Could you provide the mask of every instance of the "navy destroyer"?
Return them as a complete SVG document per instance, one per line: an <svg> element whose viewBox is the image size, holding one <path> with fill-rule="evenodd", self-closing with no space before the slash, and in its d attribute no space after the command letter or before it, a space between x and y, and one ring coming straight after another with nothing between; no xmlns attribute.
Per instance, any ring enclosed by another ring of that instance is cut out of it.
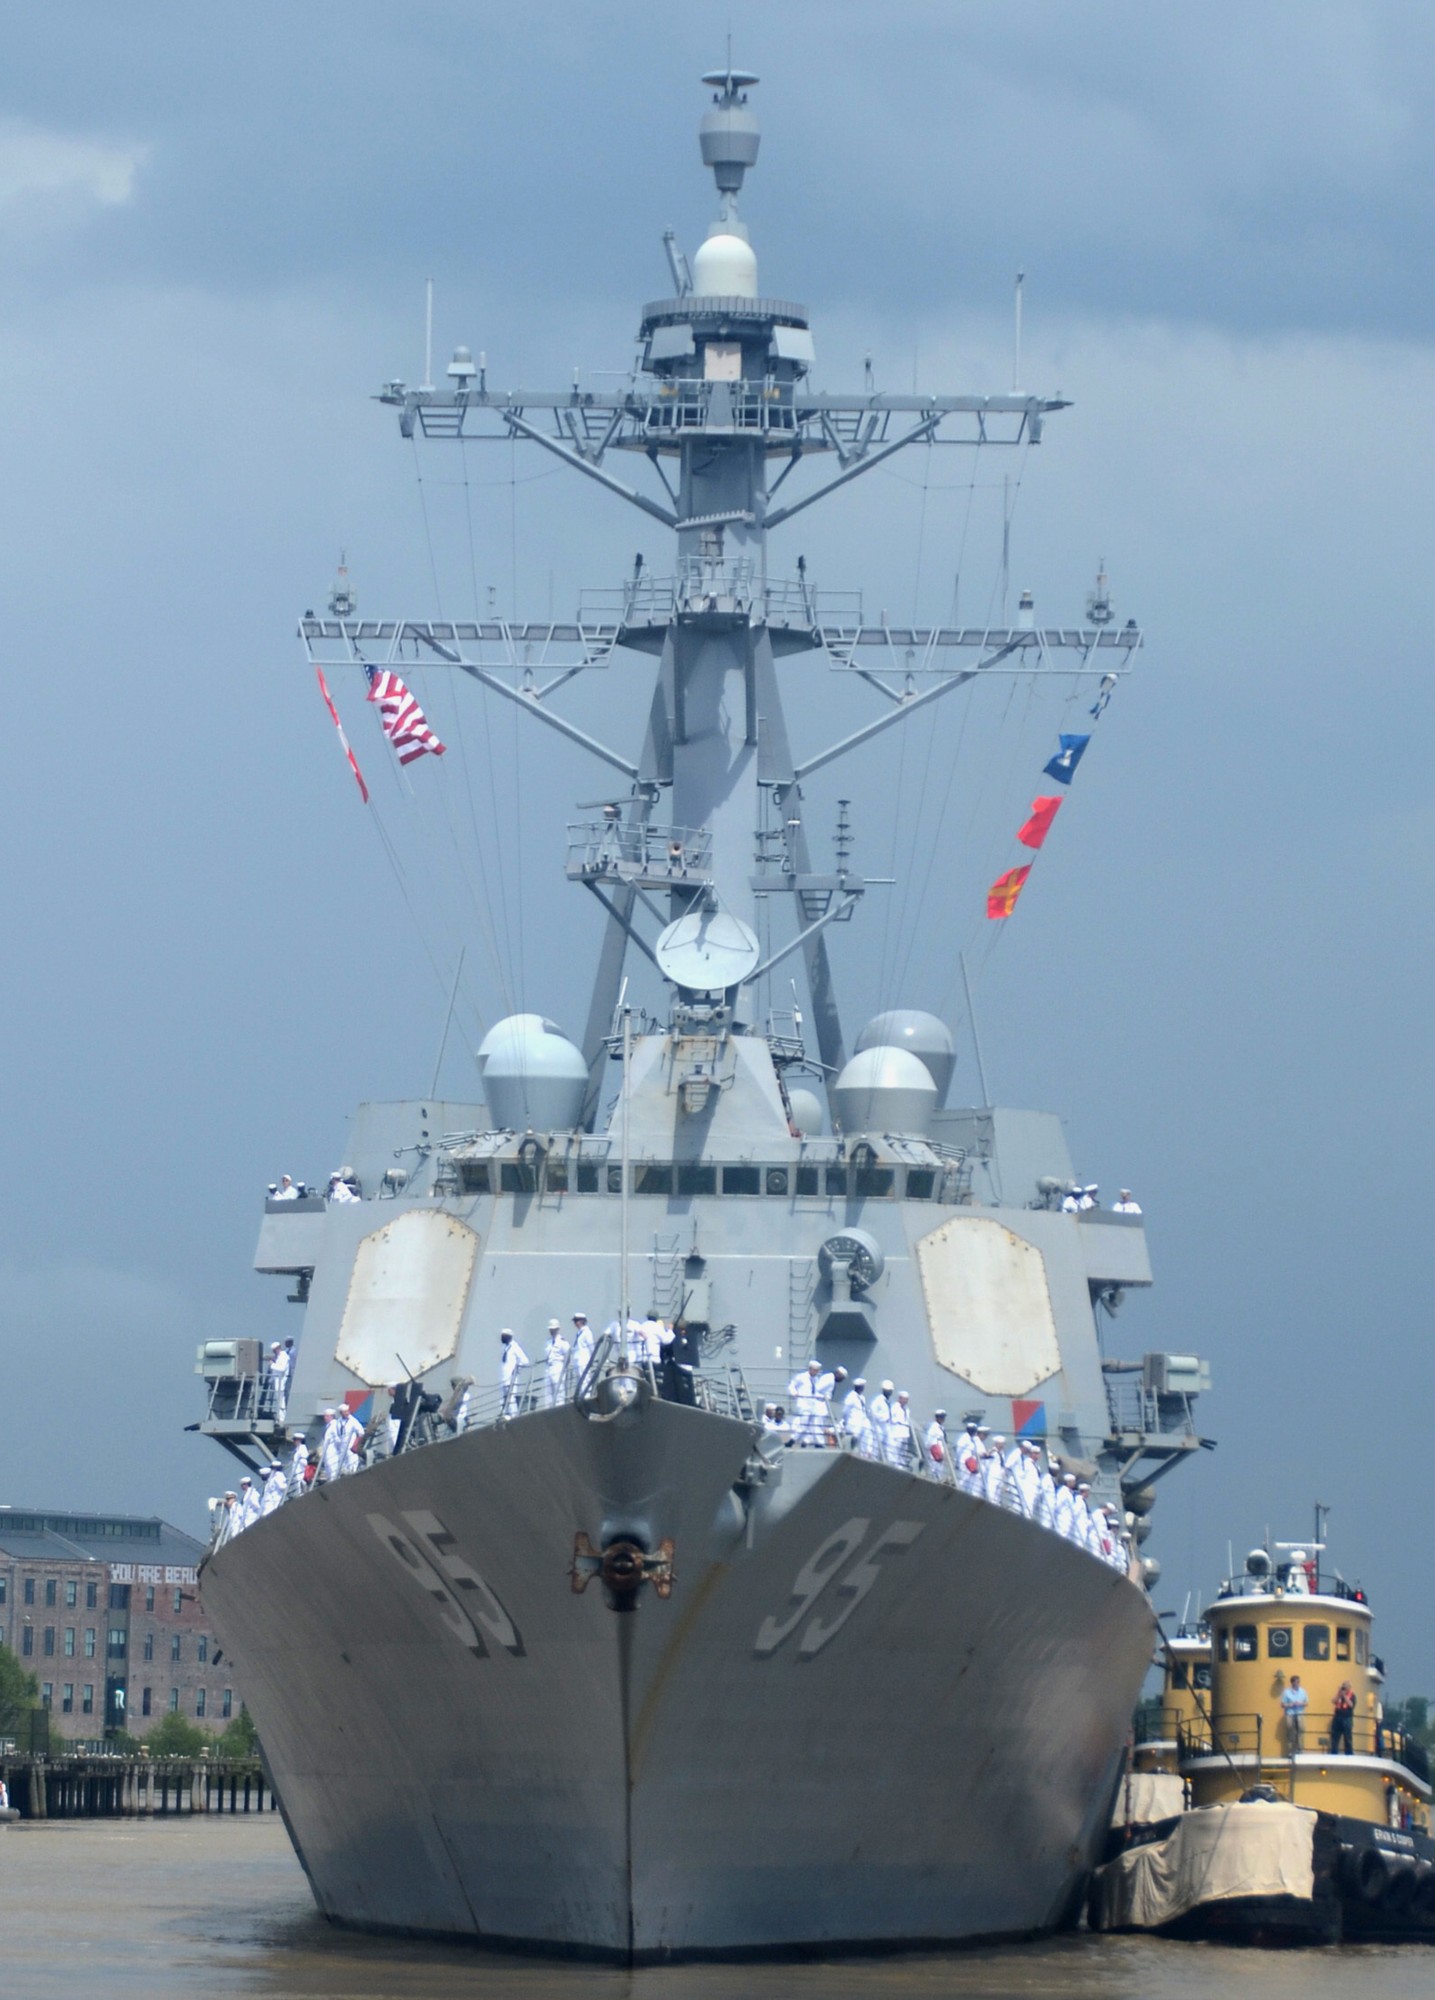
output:
<svg viewBox="0 0 1435 2000"><path fill-rule="evenodd" d="M605 909L587 1024L571 1038L539 1014L507 1017L480 1048L481 1101L362 1105L329 1197L284 1185L265 1203L255 1267L288 1280L303 1316L291 1375L269 1372L259 1342L206 1345L202 1425L289 1504L230 1503L202 1572L203 1601L243 1680L289 1829L321 1910L345 1924L643 1958L1038 1934L1071 1918L1102 1840L1154 1631L1141 1555L1156 1481L1196 1450L1193 1357L1102 1360L1101 1322L1150 1272L1141 1215L1078 1201L1058 1117L948 1101L955 1046L945 1023L913 1009L883 1013L846 1042L827 941L864 895L845 842L826 869L809 852L804 781L989 673L1122 674L1141 636L1096 603L1068 628L896 628L830 615L801 566L785 580L768 563L772 530L916 443L1036 444L1057 398L817 391L807 310L763 291L737 198L760 145L747 73L715 72L700 137L720 211L691 264L668 238L674 293L642 308L639 364L617 389L502 392L460 347L443 386L384 385L405 437L530 442L672 533L672 570L636 567L611 618L537 623L363 619L343 592L300 626L309 661L334 677L447 667L592 751L611 787L568 832L566 876ZM652 693L645 739L635 751L601 742L561 715L557 691L577 673L648 659ZM874 717L838 742L797 743L783 718L788 663L813 654L873 689ZM778 964L805 981L806 1007L778 1014L768 1000ZM641 961L659 1010L629 1003L628 969Z"/></svg>

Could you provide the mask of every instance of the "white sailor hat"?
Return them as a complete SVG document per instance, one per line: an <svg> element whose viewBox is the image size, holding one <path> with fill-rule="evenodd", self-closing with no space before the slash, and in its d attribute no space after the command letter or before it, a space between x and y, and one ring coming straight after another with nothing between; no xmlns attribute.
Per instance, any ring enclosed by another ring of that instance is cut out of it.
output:
<svg viewBox="0 0 1435 2000"><path fill-rule="evenodd" d="M820 1362L815 1358L809 1360L807 1367L809 1371L815 1373L820 1372L821 1366Z"/></svg>
<svg viewBox="0 0 1435 2000"><path fill-rule="evenodd" d="M990 1427L984 1423L978 1423L975 1427L979 1435L989 1434Z"/></svg>
<svg viewBox="0 0 1435 2000"><path fill-rule="evenodd" d="M994 1434L991 1439L993 1446L998 1445L1005 1444L1006 1438L1004 1434Z"/></svg>
<svg viewBox="0 0 1435 2000"><path fill-rule="evenodd" d="M941 1420L945 1418L946 1414L945 1410L940 1408L934 1411L934 1419Z"/></svg>
<svg viewBox="0 0 1435 2000"><path fill-rule="evenodd" d="M863 1389L867 1386L865 1378L859 1376L854 1379L853 1385L855 1389Z"/></svg>
<svg viewBox="0 0 1435 2000"><path fill-rule="evenodd" d="M885 1394L891 1394L894 1389L894 1383L889 1379L884 1379L881 1385L881 1391Z"/></svg>
<svg viewBox="0 0 1435 2000"><path fill-rule="evenodd" d="M551 1318L547 1325L550 1332L561 1330L561 1322L555 1318Z"/></svg>
<svg viewBox="0 0 1435 2000"><path fill-rule="evenodd" d="M1080 1492L1089 1493L1092 1489L1089 1482L1082 1481L1077 1483L1077 1490Z"/></svg>
<svg viewBox="0 0 1435 2000"><path fill-rule="evenodd" d="M241 1486L246 1486L252 1483L251 1478L247 1475L242 1477L241 1482Z"/></svg>
<svg viewBox="0 0 1435 2000"><path fill-rule="evenodd" d="M501 1332L500 1339L503 1341L510 1341L514 1338L513 1331L505 1327Z"/></svg>
<svg viewBox="0 0 1435 2000"><path fill-rule="evenodd" d="M575 1321L587 1321L587 1314L582 1311L573 1313L572 1318Z"/></svg>
<svg viewBox="0 0 1435 2000"><path fill-rule="evenodd" d="M292 1442L297 1443L303 1443L306 1439L306 1434L301 1431L297 1431L292 1434Z"/></svg>

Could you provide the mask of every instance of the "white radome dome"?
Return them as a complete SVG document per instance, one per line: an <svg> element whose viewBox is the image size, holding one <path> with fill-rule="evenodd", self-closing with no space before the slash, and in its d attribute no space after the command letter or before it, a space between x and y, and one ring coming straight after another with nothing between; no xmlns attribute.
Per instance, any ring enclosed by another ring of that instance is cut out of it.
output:
<svg viewBox="0 0 1435 2000"><path fill-rule="evenodd" d="M758 293L756 256L750 244L740 236L724 231L708 237L698 250L693 261L693 292L695 297L733 297L756 298Z"/></svg>
<svg viewBox="0 0 1435 2000"><path fill-rule="evenodd" d="M833 1089L836 1111L844 1133L889 1132L921 1137L927 1132L937 1101L937 1088L924 1062L903 1048L880 1046L856 1053L842 1070Z"/></svg>
<svg viewBox="0 0 1435 2000"><path fill-rule="evenodd" d="M809 1137L820 1135L823 1131L824 1115L822 1103L816 1092L798 1085L789 1091L789 1101L793 1122L802 1134Z"/></svg>
<svg viewBox="0 0 1435 2000"><path fill-rule="evenodd" d="M516 1015L500 1021L485 1037L479 1052L485 1099L495 1130L545 1131L574 1129L579 1119L587 1086L587 1066L579 1049L550 1021L538 1015Z"/></svg>
<svg viewBox="0 0 1435 2000"><path fill-rule="evenodd" d="M894 1009L876 1016L864 1026L855 1044L858 1053L879 1046L900 1048L917 1057L929 1071L938 1093L938 1103L944 1103L956 1062L953 1038L949 1029L938 1017L920 1010Z"/></svg>

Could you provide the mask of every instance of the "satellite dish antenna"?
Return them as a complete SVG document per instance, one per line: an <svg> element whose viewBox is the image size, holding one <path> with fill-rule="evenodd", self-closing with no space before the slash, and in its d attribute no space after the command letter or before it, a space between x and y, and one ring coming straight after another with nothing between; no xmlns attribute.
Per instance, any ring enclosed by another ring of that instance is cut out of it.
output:
<svg viewBox="0 0 1435 2000"><path fill-rule="evenodd" d="M667 926L656 941L655 956L660 972L674 984L693 992L722 991L740 984L757 968L762 951L755 933L742 920L722 912L690 912Z"/></svg>

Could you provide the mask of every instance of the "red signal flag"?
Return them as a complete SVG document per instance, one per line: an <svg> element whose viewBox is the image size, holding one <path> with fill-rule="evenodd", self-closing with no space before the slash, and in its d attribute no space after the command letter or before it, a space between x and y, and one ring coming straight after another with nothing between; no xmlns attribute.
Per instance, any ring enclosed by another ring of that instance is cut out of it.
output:
<svg viewBox="0 0 1435 2000"><path fill-rule="evenodd" d="M1031 816L1019 831L1017 838L1020 843L1034 850L1041 848L1062 801L1059 796L1043 796L1033 801Z"/></svg>
<svg viewBox="0 0 1435 2000"><path fill-rule="evenodd" d="M988 892L987 905L987 915L989 919L1004 919L1012 914L1031 869L1032 863L1007 871L992 884Z"/></svg>

